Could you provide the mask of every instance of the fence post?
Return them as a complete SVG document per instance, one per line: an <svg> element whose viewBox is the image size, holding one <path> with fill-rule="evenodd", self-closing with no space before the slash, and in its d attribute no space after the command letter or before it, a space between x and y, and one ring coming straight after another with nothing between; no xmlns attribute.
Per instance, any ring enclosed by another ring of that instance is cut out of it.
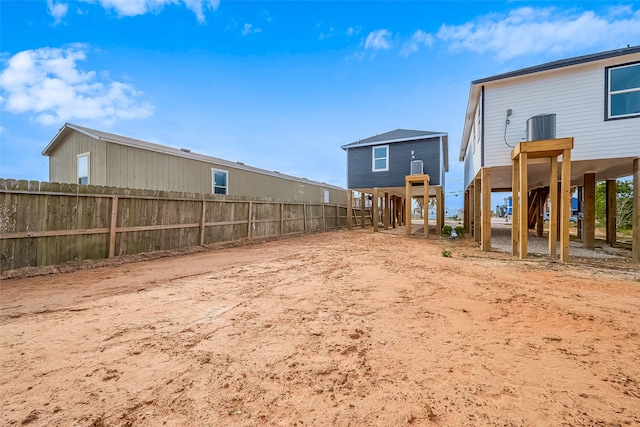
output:
<svg viewBox="0 0 640 427"><path fill-rule="evenodd" d="M303 203L303 211L304 227L304 231L306 234L307 230L307 221L306 208L306 204Z"/></svg>
<svg viewBox="0 0 640 427"><path fill-rule="evenodd" d="M109 237L109 258L114 257L115 255L116 228L117 216L118 196L112 197L111 212L110 224Z"/></svg>
<svg viewBox="0 0 640 427"><path fill-rule="evenodd" d="M251 238L252 222L252 203L253 202L249 201L248 210L248 229L247 238L249 239Z"/></svg>
<svg viewBox="0 0 640 427"><path fill-rule="evenodd" d="M324 231L326 230L326 226L325 209L325 205L324 203L321 205L322 209L322 230Z"/></svg>
<svg viewBox="0 0 640 427"><path fill-rule="evenodd" d="M206 200L202 200L201 223L200 221L200 246L204 245L205 226L206 210Z"/></svg>
<svg viewBox="0 0 640 427"><path fill-rule="evenodd" d="M284 235L284 203L281 203L280 206L280 235Z"/></svg>

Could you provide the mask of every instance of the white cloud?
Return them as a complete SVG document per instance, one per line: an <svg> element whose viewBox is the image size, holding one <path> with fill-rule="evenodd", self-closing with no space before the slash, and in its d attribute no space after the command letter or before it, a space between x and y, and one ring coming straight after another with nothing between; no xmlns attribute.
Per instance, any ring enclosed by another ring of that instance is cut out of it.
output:
<svg viewBox="0 0 640 427"><path fill-rule="evenodd" d="M68 11L68 5L64 3L56 3L52 0L47 0L48 12L55 20L53 25L58 25L66 15Z"/></svg>
<svg viewBox="0 0 640 427"><path fill-rule="evenodd" d="M255 33L261 33L263 29L259 28L254 28L252 24L248 23L245 23L243 27L242 34L244 36Z"/></svg>
<svg viewBox="0 0 640 427"><path fill-rule="evenodd" d="M410 40L404 43L403 47L400 52L400 56L407 57L412 54L418 51L420 47L425 46L429 47L433 45L434 39L432 35L421 30L417 30L412 36Z"/></svg>
<svg viewBox="0 0 640 427"><path fill-rule="evenodd" d="M204 14L205 10L216 10L219 5L219 0L97 0L104 9L113 9L119 16L133 16L142 15L148 13L159 13L167 4L184 4L187 8L195 13L197 20L201 23L205 22L205 18ZM83 0L83 1L92 3L94 0Z"/></svg>
<svg viewBox="0 0 640 427"><path fill-rule="evenodd" d="M495 53L499 59L507 59L525 55L537 54L545 52L562 53L584 48L594 48L605 49L621 47L640 42L640 10L634 12L630 7L612 7L606 15L598 16L594 11L574 12L563 11L556 8L544 8L522 7L513 10L507 15L489 14L474 21L452 26L443 25L437 33L438 39L449 43L449 48L455 51L467 50L479 53Z"/></svg>
<svg viewBox="0 0 640 427"><path fill-rule="evenodd" d="M366 39L364 47L365 49L380 50L386 50L391 49L392 45L391 38L392 35L390 31L385 29L381 29L374 31L370 32Z"/></svg>
<svg viewBox="0 0 640 427"><path fill-rule="evenodd" d="M345 34L348 36L352 36L358 34L361 30L361 26L356 26L354 27L350 27L346 30Z"/></svg>
<svg viewBox="0 0 640 427"><path fill-rule="evenodd" d="M137 100L142 95L133 85L116 81L98 81L96 71L82 71L77 68L77 62L86 59L84 46L78 45L67 49L53 48L44 48L19 52L9 59L6 66L0 74L0 104L4 110L16 114L33 114L36 121L46 125L76 120L93 122L110 123L123 119L144 118L153 114L153 107L150 103Z"/></svg>

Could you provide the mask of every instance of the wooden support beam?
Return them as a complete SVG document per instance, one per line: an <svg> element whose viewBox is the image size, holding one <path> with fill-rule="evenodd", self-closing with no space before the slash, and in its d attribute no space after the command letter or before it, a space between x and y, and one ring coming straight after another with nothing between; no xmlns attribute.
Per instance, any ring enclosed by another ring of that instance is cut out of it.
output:
<svg viewBox="0 0 640 427"><path fill-rule="evenodd" d="M360 205L361 213L360 211L361 217L361 228L365 228L366 216L366 197L364 192L361 192L361 207Z"/></svg>
<svg viewBox="0 0 640 427"><path fill-rule="evenodd" d="M307 213L306 204L303 204L303 221L304 231L306 234L307 230Z"/></svg>
<svg viewBox="0 0 640 427"><path fill-rule="evenodd" d="M544 225L544 220L543 216L544 210L544 206L546 202L548 193L543 189L539 189L536 195L536 202L537 206L536 211L536 236L540 238L543 237Z"/></svg>
<svg viewBox="0 0 640 427"><path fill-rule="evenodd" d="M577 189L578 208L577 225L577 239L582 240L583 219L581 214L583 213L584 209L584 205L583 186L578 186Z"/></svg>
<svg viewBox="0 0 640 427"><path fill-rule="evenodd" d="M397 216L397 200L396 196L392 195L390 198L390 205L391 221L391 225L394 230L396 228Z"/></svg>
<svg viewBox="0 0 640 427"><path fill-rule="evenodd" d="M559 207L558 202L558 182L557 167L558 169L557 157L550 157L550 174L549 197L550 202L549 221L549 231L548 240L549 256L555 259L557 250L557 238L558 234L557 229L557 219Z"/></svg>
<svg viewBox="0 0 640 427"><path fill-rule="evenodd" d="M474 182L474 236L475 242L480 243L481 241L482 218L481 215L481 179L475 179Z"/></svg>
<svg viewBox="0 0 640 427"><path fill-rule="evenodd" d="M514 256L519 254L519 190L520 192L519 183L519 158L515 158L512 163L512 229L511 233L512 241L512 253Z"/></svg>
<svg viewBox="0 0 640 427"><path fill-rule="evenodd" d="M482 216L481 239L481 245L482 251L491 252L491 168L482 168L481 173L482 190L481 188L482 198L481 214Z"/></svg>
<svg viewBox="0 0 640 427"><path fill-rule="evenodd" d="M616 236L617 226L616 222L617 210L617 190L616 186L617 182L614 178L613 180L606 180L606 242L613 248L616 244Z"/></svg>
<svg viewBox="0 0 640 427"><path fill-rule="evenodd" d="M108 257L110 258L115 256L116 231L117 223L117 215L118 197L114 196L112 199L110 220L109 237L109 253Z"/></svg>
<svg viewBox="0 0 640 427"><path fill-rule="evenodd" d="M280 235L284 235L284 203L280 203ZM324 209L324 204L323 207Z"/></svg>
<svg viewBox="0 0 640 427"><path fill-rule="evenodd" d="M389 194L388 192L384 192L384 230L388 230L389 229L390 221L390 209L389 205L390 201Z"/></svg>
<svg viewBox="0 0 640 427"><path fill-rule="evenodd" d="M564 149L562 156L561 181L561 190L562 194L561 203L561 222L560 245L560 260L563 262L569 262L569 218L571 211L571 149ZM594 187L595 185L595 175L594 177Z"/></svg>
<svg viewBox="0 0 640 427"><path fill-rule="evenodd" d="M469 218L469 191L468 189L464 191L463 212L463 226L466 233L469 233L470 229Z"/></svg>
<svg viewBox="0 0 640 427"><path fill-rule="evenodd" d="M587 249L595 249L595 188L596 184L595 173L589 173L584 175L584 218L583 241L583 247Z"/></svg>
<svg viewBox="0 0 640 427"><path fill-rule="evenodd" d="M634 264L640 264L640 158L633 159L633 192L632 223L632 257L631 262Z"/></svg>
<svg viewBox="0 0 640 427"><path fill-rule="evenodd" d="M561 181L558 181L557 186L557 207L558 205L556 220L556 231L557 241L559 241L561 233L560 229L561 219L561 208L560 210L562 194L561 189Z"/></svg>
<svg viewBox="0 0 640 427"><path fill-rule="evenodd" d="M347 227L348 229L352 229L353 216L353 190L347 190Z"/></svg>
<svg viewBox="0 0 640 427"><path fill-rule="evenodd" d="M247 221L248 227L247 238L250 239L252 235L253 219L252 207L252 203L250 200L248 203L248 217ZM305 214L305 232L306 230L306 212Z"/></svg>
<svg viewBox="0 0 640 427"><path fill-rule="evenodd" d="M411 182L407 180L406 183L406 195L404 207L404 215L406 230L406 235L411 237L411 210L412 190L412 186Z"/></svg>
<svg viewBox="0 0 640 427"><path fill-rule="evenodd" d="M444 225L444 211L443 207L444 201L442 186L436 186L436 204L437 208L436 215L436 235L441 235L441 232Z"/></svg>
<svg viewBox="0 0 640 427"><path fill-rule="evenodd" d="M372 208L372 215L373 231L378 233L379 229L379 191L378 187L373 189Z"/></svg>
<svg viewBox="0 0 640 427"><path fill-rule="evenodd" d="M475 221L475 181L471 181L469 188L469 214L468 212L469 218L469 224L470 228L469 231L472 236L475 236L475 226L476 228Z"/></svg>
<svg viewBox="0 0 640 427"><path fill-rule="evenodd" d="M429 238L428 237L428 230L429 226L428 221L428 210L429 188L429 176L427 175L425 176L423 193L424 201L424 225L423 229L424 233L423 234L425 239Z"/></svg>
<svg viewBox="0 0 640 427"><path fill-rule="evenodd" d="M528 159L527 152L521 152L519 160L519 190L520 188L518 214L519 212L519 239L519 259L526 259L528 255L528 163Z"/></svg>

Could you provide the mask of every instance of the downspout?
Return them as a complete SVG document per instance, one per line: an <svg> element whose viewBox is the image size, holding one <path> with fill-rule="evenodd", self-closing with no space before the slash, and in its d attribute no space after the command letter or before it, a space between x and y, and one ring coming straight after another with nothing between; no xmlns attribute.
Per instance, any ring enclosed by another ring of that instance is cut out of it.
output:
<svg viewBox="0 0 640 427"><path fill-rule="evenodd" d="M481 168L485 167L485 143L484 145L485 139L485 110L484 105L485 107L485 86L483 85L481 89Z"/></svg>

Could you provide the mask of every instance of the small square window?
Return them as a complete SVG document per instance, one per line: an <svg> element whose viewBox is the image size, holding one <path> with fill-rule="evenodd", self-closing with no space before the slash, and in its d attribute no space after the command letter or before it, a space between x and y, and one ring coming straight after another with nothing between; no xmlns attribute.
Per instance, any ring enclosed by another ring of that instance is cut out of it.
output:
<svg viewBox="0 0 640 427"><path fill-rule="evenodd" d="M640 63L626 65L615 67L610 67L606 69L606 82L607 104L606 119L636 117L640 115Z"/></svg>
<svg viewBox="0 0 640 427"><path fill-rule="evenodd" d="M325 204L328 204L330 200L330 194L329 190L325 189L323 191L323 200Z"/></svg>
<svg viewBox="0 0 640 427"><path fill-rule="evenodd" d="M212 169L212 192L215 194L220 194L224 195L228 194L228 171Z"/></svg>
<svg viewBox="0 0 640 427"><path fill-rule="evenodd" d="M383 171L389 171L389 148L388 144L383 146L378 146L372 147L372 172Z"/></svg>

